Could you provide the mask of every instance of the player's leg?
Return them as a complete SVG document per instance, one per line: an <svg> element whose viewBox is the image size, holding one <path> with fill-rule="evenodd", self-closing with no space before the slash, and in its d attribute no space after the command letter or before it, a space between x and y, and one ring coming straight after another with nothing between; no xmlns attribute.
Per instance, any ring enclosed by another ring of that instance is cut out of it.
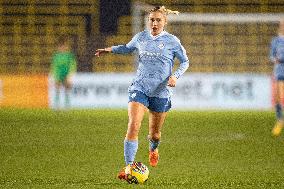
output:
<svg viewBox="0 0 284 189"><path fill-rule="evenodd" d="M58 109L60 105L59 102L60 104L60 90L61 82L58 80L56 80L55 83L55 95L54 99L55 109Z"/></svg>
<svg viewBox="0 0 284 189"><path fill-rule="evenodd" d="M276 84L274 96L275 102L276 100L275 107L277 121L272 131L272 134L275 136L279 136L282 130L284 123L283 115L282 111L282 107L281 102L283 102L284 98L284 81L280 80L281 81L277 81Z"/></svg>
<svg viewBox="0 0 284 189"><path fill-rule="evenodd" d="M66 77L64 79L64 84L63 82L64 88L64 93L65 91L64 95L65 101L64 99L65 107L69 107L70 105L70 100L71 86L72 86L71 83L70 78Z"/></svg>
<svg viewBox="0 0 284 189"><path fill-rule="evenodd" d="M158 147L160 143L161 134L161 130L165 120L167 113L171 107L171 103L170 98L161 98L153 97L149 99L149 111L150 109L149 116L149 137L148 135L149 143L149 161L150 165L154 167L157 165L159 158Z"/></svg>
<svg viewBox="0 0 284 189"><path fill-rule="evenodd" d="M124 153L125 161L126 165L133 163L138 147L138 135L144 115L145 110L145 106L142 104L141 103L132 101L133 102L129 102L128 107L128 127L126 136L124 142Z"/></svg>
<svg viewBox="0 0 284 189"><path fill-rule="evenodd" d="M135 159L136 153L138 149L138 135L144 115L145 110L148 105L148 97L144 94L141 92L137 91L133 91L129 93L128 114L128 127L124 142L124 155L126 167L121 170L118 175L118 178L121 179L127 180L126 174L127 170L127 165L132 164Z"/></svg>
<svg viewBox="0 0 284 189"><path fill-rule="evenodd" d="M139 91L132 91L129 93L128 114L128 127L126 136L124 142L124 153L125 161L126 165L130 164L134 161L135 157L138 147L138 135L144 115L144 113L149 104L148 99L148 97L143 93Z"/></svg>
<svg viewBox="0 0 284 189"><path fill-rule="evenodd" d="M138 135L144 115L145 109L146 107L142 104L138 102L132 101L130 101L128 105L128 119L129 117L127 133L124 142L124 155L126 167L121 170L118 175L118 179L123 179L127 181L127 165L131 164L134 162L135 158L138 148Z"/></svg>
<svg viewBox="0 0 284 189"><path fill-rule="evenodd" d="M149 161L150 165L154 167L157 166L159 158L158 147L160 143L161 135L161 130L165 120L167 113L168 112L158 112L150 111L149 114L149 137L148 135L149 143Z"/></svg>

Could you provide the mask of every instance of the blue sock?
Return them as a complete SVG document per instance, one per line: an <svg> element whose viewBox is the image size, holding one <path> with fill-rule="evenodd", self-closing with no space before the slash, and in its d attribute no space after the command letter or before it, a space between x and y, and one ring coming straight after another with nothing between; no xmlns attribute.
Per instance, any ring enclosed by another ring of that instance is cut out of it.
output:
<svg viewBox="0 0 284 189"><path fill-rule="evenodd" d="M282 120L283 118L282 110L281 103L280 105L279 103L275 105L276 115L277 120Z"/></svg>
<svg viewBox="0 0 284 189"><path fill-rule="evenodd" d="M138 140L131 141L126 139L124 141L124 156L126 165L131 164L132 164L135 158L137 150L138 150Z"/></svg>
<svg viewBox="0 0 284 189"><path fill-rule="evenodd" d="M151 151L153 151L158 148L158 147L160 143L160 141L159 140L155 141L156 140L149 139L149 147Z"/></svg>

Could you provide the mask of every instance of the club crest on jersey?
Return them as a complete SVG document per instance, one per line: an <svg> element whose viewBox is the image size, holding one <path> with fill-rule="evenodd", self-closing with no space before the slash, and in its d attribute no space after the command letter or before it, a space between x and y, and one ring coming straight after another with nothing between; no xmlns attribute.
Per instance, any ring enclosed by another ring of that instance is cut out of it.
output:
<svg viewBox="0 0 284 189"><path fill-rule="evenodd" d="M131 96L131 98L135 98L136 97L136 93L132 93Z"/></svg>
<svg viewBox="0 0 284 189"><path fill-rule="evenodd" d="M158 48L163 49L165 45L162 43L161 42L158 46Z"/></svg>

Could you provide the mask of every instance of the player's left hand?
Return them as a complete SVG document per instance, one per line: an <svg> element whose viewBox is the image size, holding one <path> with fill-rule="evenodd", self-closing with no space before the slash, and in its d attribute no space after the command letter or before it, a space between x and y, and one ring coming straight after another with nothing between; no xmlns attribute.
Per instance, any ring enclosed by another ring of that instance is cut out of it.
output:
<svg viewBox="0 0 284 189"><path fill-rule="evenodd" d="M168 86L171 87L175 87L176 85L177 78L174 76L170 76L168 82Z"/></svg>

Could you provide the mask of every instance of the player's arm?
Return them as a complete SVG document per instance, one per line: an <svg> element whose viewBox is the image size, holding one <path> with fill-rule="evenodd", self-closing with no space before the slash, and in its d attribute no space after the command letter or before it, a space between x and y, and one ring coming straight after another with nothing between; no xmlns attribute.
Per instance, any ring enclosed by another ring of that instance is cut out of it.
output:
<svg viewBox="0 0 284 189"><path fill-rule="evenodd" d="M276 43L276 38L274 38L271 43L270 52L270 57L269 57L271 62L273 63L277 63L275 64L279 63L279 60L277 59L276 52L276 47L277 43L276 45L277 41Z"/></svg>
<svg viewBox="0 0 284 189"><path fill-rule="evenodd" d="M176 85L177 80L181 75L185 73L189 66L189 60L187 56L186 51L183 46L179 43L178 47L177 48L177 52L176 50L175 55L178 59L180 63L180 64L177 70L169 78L168 82L168 86L173 87L177 86Z"/></svg>
<svg viewBox="0 0 284 189"><path fill-rule="evenodd" d="M102 54L111 52L117 54L127 54L133 52L135 50L136 50L137 41L138 37L139 34L136 34L129 43L128 43L124 45L120 45L109 47L102 49L97 49L95 55L99 57Z"/></svg>

